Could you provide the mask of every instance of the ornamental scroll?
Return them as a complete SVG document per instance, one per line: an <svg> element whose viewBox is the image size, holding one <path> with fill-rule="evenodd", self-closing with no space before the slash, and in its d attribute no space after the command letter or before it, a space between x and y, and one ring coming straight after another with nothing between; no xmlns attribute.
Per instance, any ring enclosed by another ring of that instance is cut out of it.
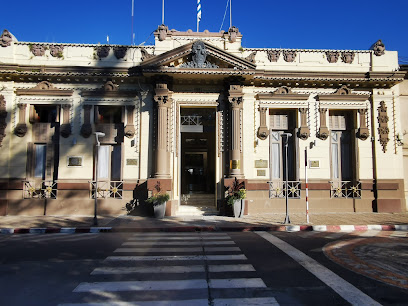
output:
<svg viewBox="0 0 408 306"><path fill-rule="evenodd" d="M381 101L378 110L378 115L379 129L378 127L379 135L380 139L379 140L383 148L383 149L384 154L387 150L387 145L389 141L389 131L388 124L389 118L387 114L387 108L384 101Z"/></svg>

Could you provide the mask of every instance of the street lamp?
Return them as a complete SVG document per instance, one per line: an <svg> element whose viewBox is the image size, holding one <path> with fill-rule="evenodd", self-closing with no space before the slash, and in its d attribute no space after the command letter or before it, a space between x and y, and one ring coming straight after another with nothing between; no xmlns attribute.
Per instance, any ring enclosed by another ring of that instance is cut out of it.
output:
<svg viewBox="0 0 408 306"><path fill-rule="evenodd" d="M290 221L288 209L288 145L289 137L293 136L292 135L291 133L283 133L280 135L286 138L284 138L285 142L285 190L286 210L286 216L284 222L286 224L290 224Z"/></svg>
<svg viewBox="0 0 408 306"><path fill-rule="evenodd" d="M93 222L94 226L97 226L98 225L97 216L97 203L98 183L98 159L100 143L98 137L104 137L105 135L105 133L99 132L95 132L96 143L95 162L95 184L94 203L94 217Z"/></svg>

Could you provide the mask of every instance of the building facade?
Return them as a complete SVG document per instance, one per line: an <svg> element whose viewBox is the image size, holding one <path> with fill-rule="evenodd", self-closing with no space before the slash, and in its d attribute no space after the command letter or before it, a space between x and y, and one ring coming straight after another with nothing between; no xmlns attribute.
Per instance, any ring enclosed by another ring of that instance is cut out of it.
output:
<svg viewBox="0 0 408 306"><path fill-rule="evenodd" d="M218 33L169 30L167 26L161 24L155 32L155 44L151 46L95 45L20 42L5 29L0 39L0 215L32 215L93 214L94 196L98 196L99 212L103 214L125 214L131 205L142 206L148 196L159 191L171 194L166 209L167 216L181 214L184 207L204 201L206 205L222 211L226 193L235 178L244 184L247 193L245 214L284 212L286 191L291 212L306 212L305 178L307 174L309 212L406 212L406 194L404 186L403 126L400 88L406 71L399 71L397 52L385 50L384 44L379 40L370 50L321 50L258 48L245 48L241 46L242 35L236 27ZM105 133L97 147L95 132Z"/></svg>

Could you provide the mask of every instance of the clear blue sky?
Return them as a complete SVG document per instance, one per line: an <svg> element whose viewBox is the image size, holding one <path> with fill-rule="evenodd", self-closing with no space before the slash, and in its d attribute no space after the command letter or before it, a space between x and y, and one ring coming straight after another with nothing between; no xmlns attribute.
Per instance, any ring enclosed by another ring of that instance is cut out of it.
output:
<svg viewBox="0 0 408 306"><path fill-rule="evenodd" d="M232 21L244 36L243 47L271 47L317 49L368 49L377 39L382 39L387 49L399 51L400 62L408 64L408 25L407 20L408 0L347 0L337 1L303 0L281 1L267 0L232 0ZM0 30L7 29L21 41L57 42L72 43L106 43L106 36L109 35L111 44L131 44L131 8L132 0L105 1L87 0L53 1L49 0L33 1L21 1L15 0L3 5L3 12L0 21ZM135 43L139 44L145 41L148 45L153 43L153 36L148 37L162 21L162 0L135 0L134 21ZM189 29L196 30L196 0L165 0L165 23L169 28L184 31ZM225 11L227 0L202 0L202 18L199 31L207 30L215 32L219 31ZM229 26L229 9L222 29L227 30Z"/></svg>

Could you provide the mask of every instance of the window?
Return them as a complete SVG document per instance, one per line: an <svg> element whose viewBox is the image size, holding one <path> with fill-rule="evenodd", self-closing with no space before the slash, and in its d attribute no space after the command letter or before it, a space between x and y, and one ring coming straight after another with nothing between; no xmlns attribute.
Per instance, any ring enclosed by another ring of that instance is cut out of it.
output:
<svg viewBox="0 0 408 306"><path fill-rule="evenodd" d="M103 124L123 123L122 122L122 107L120 106L99 106L97 107L98 111L97 122Z"/></svg>
<svg viewBox="0 0 408 306"><path fill-rule="evenodd" d="M35 144L35 154L34 177L43 180L45 179L46 167L46 150L47 146L44 144Z"/></svg>
<svg viewBox="0 0 408 306"><path fill-rule="evenodd" d="M30 120L33 123L53 123L57 122L58 113L57 108L57 106L53 105L32 105L31 109L31 113Z"/></svg>
<svg viewBox="0 0 408 306"><path fill-rule="evenodd" d="M121 176L122 170L122 151L120 145L100 145L98 153L98 180L117 181L121 181L122 175Z"/></svg>

